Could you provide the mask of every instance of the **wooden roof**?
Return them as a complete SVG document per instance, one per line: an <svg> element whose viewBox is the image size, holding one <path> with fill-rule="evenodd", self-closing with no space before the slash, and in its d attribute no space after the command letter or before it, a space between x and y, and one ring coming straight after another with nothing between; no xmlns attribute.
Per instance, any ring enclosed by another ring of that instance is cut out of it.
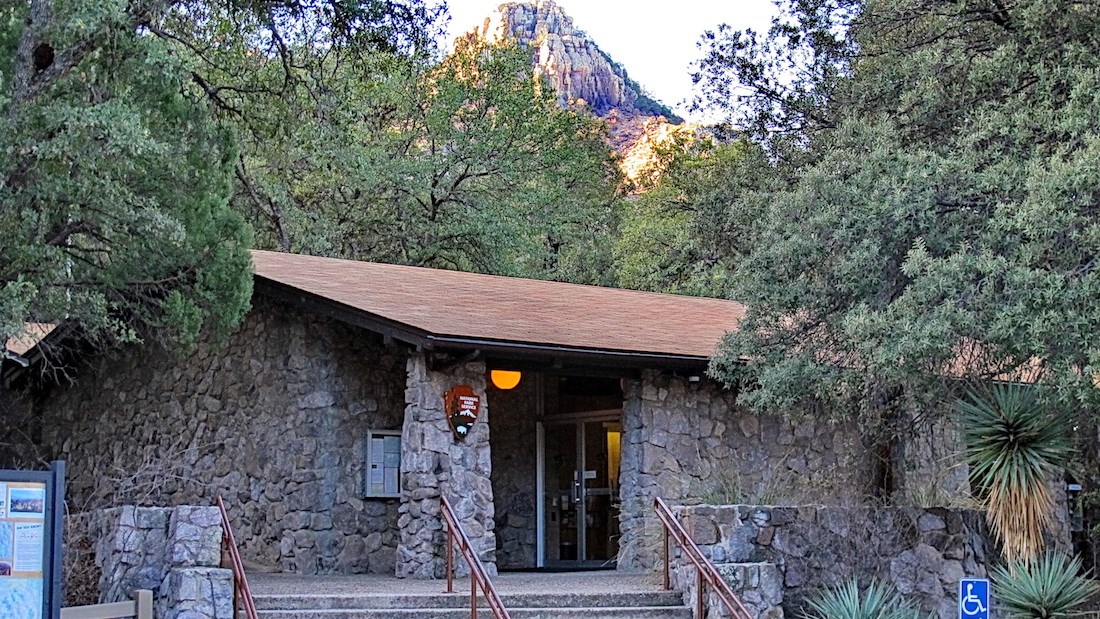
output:
<svg viewBox="0 0 1100 619"><path fill-rule="evenodd" d="M509 349L548 353L563 352L659 359L664 357L700 362L712 356L721 337L736 326L745 308L738 302L707 298L661 294L593 286L253 250L252 256L259 288L272 287L301 302L342 314L388 335L431 348Z"/></svg>

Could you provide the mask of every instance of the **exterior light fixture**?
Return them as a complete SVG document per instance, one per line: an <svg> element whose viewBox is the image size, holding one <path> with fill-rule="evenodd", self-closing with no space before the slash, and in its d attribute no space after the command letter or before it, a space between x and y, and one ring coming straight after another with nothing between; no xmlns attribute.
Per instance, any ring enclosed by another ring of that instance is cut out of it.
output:
<svg viewBox="0 0 1100 619"><path fill-rule="evenodd" d="M522 375L520 371L506 370L491 370L490 377L492 384L499 389L504 390L509 390L515 388L520 382Z"/></svg>

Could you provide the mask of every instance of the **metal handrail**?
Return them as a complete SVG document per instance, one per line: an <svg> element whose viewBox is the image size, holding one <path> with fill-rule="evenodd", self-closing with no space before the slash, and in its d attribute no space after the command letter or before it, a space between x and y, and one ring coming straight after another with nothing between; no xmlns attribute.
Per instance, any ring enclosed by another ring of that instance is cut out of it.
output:
<svg viewBox="0 0 1100 619"><path fill-rule="evenodd" d="M484 566L458 522L451 503L445 496L441 495L441 512L445 520L447 533L446 554L447 593L453 593L453 585L454 563L453 550L456 545L468 564L471 575L471 590L470 599L471 619L476 619L478 614L477 606L478 588L482 591L487 604L495 619L511 619L486 572Z"/></svg>
<svg viewBox="0 0 1100 619"><path fill-rule="evenodd" d="M258 614L252 594L245 573L243 563L240 556L232 530L231 524L222 498L219 494L216 498L216 504L220 511L223 530L223 566L225 554L228 554L231 569L233 574L234 584L234 618L238 617L239 609L243 606L244 615L246 619L258 619Z"/></svg>
<svg viewBox="0 0 1100 619"><path fill-rule="evenodd" d="M696 567L696 619L703 619L705 610L704 582L710 585L733 619L753 619L753 615L749 612L718 572L716 567L701 551L666 504L660 497L656 497L654 504L658 516L664 526L664 548L665 552L663 589L670 590L670 540L674 540L682 549L684 554Z"/></svg>

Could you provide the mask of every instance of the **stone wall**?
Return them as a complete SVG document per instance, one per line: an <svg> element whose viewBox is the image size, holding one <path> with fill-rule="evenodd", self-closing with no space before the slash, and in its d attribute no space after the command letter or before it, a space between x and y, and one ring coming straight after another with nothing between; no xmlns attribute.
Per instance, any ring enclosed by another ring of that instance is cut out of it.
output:
<svg viewBox="0 0 1100 619"><path fill-rule="evenodd" d="M536 433L539 385L544 377L534 373L525 373L519 385L512 390L504 391L490 387L488 396L493 405L492 483L495 500L495 514L497 541L497 564L499 568L534 568L536 561L537 525L536 462Z"/></svg>
<svg viewBox="0 0 1100 619"><path fill-rule="evenodd" d="M221 346L202 341L194 353L182 358L151 345L127 349L113 357L97 356L75 373L75 385L57 387L36 406L44 418L40 449L49 457L67 460L70 511L76 512L125 503L170 505L191 503L211 505L219 493L225 498L245 563L253 569L304 573L359 572L393 573L397 540L397 500L363 499L366 430L400 429L404 406L405 350L384 346L380 335L303 312L258 295L243 325Z"/></svg>
<svg viewBox="0 0 1100 619"><path fill-rule="evenodd" d="M919 603L922 609L944 619L956 617L955 595L960 577L984 577L991 552L995 552L983 514L974 510L954 509L886 507L786 507L725 505L680 507L675 509L689 534L715 564L765 563L778 565L783 574L784 604L787 616L799 616L806 597L825 587L840 584L854 577L863 584L872 578L892 584L898 591Z"/></svg>
<svg viewBox="0 0 1100 619"><path fill-rule="evenodd" d="M893 466L896 486L894 501L899 504L922 506L940 506L965 504L970 498L969 468L966 462L964 443L957 425L950 416L950 412L941 412L937 414L913 415L909 429L897 443L896 461Z"/></svg>
<svg viewBox="0 0 1100 619"><path fill-rule="evenodd" d="M785 619L783 604L784 588L782 570L777 564L763 562L717 564L716 568L720 576L728 585L750 614L750 619ZM697 571L693 564L678 557L670 572L670 578L673 589L684 593L685 600L693 601L697 599L698 587ZM706 616L701 619L732 619L730 614L712 586L704 585L704 603Z"/></svg>
<svg viewBox="0 0 1100 619"><path fill-rule="evenodd" d="M232 572L220 567L222 531L220 512L214 507L178 506L174 508L159 508L123 506L94 513L90 520L96 523L98 535L95 545L95 560L101 571L100 602L105 603L129 600L134 589L153 590L157 617L164 619L233 619L234 613Z"/></svg>
<svg viewBox="0 0 1100 619"><path fill-rule="evenodd" d="M444 493L453 505L459 523L490 575L496 574L493 489L490 478L492 468L489 435L489 409L486 396L486 368L484 362L470 362L431 370L428 358L422 353L409 356L405 415L402 436L401 502L399 513L400 542L397 553L397 576L425 579L443 577L445 540L440 509L440 492ZM480 417L463 440L456 439L444 412L444 394L453 387L466 384L481 398ZM456 563L456 572L463 575L469 572L460 558Z"/></svg>
<svg viewBox="0 0 1100 619"><path fill-rule="evenodd" d="M870 492L870 455L859 444L858 434L851 428L813 420L793 423L780 417L752 414L735 403L736 394L710 381L694 382L647 370L640 380L628 381L625 394L621 490L622 502L620 568L630 570L654 569L658 562L660 528L653 511L652 499L658 495L671 503L729 503L736 502L860 504Z"/></svg>

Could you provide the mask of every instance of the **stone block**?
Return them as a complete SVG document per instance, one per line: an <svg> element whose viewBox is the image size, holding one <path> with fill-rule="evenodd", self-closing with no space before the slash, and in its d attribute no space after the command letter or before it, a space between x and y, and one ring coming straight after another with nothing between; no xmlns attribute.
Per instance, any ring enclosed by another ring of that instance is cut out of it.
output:
<svg viewBox="0 0 1100 619"><path fill-rule="evenodd" d="M170 568L183 567L211 567L220 565L222 538L221 515L216 507L177 506L173 511L170 520L167 541L166 565Z"/></svg>
<svg viewBox="0 0 1100 619"><path fill-rule="evenodd" d="M233 619L233 582L231 570L218 568L175 568L169 571L161 585L158 603L160 611L157 615L165 619Z"/></svg>

